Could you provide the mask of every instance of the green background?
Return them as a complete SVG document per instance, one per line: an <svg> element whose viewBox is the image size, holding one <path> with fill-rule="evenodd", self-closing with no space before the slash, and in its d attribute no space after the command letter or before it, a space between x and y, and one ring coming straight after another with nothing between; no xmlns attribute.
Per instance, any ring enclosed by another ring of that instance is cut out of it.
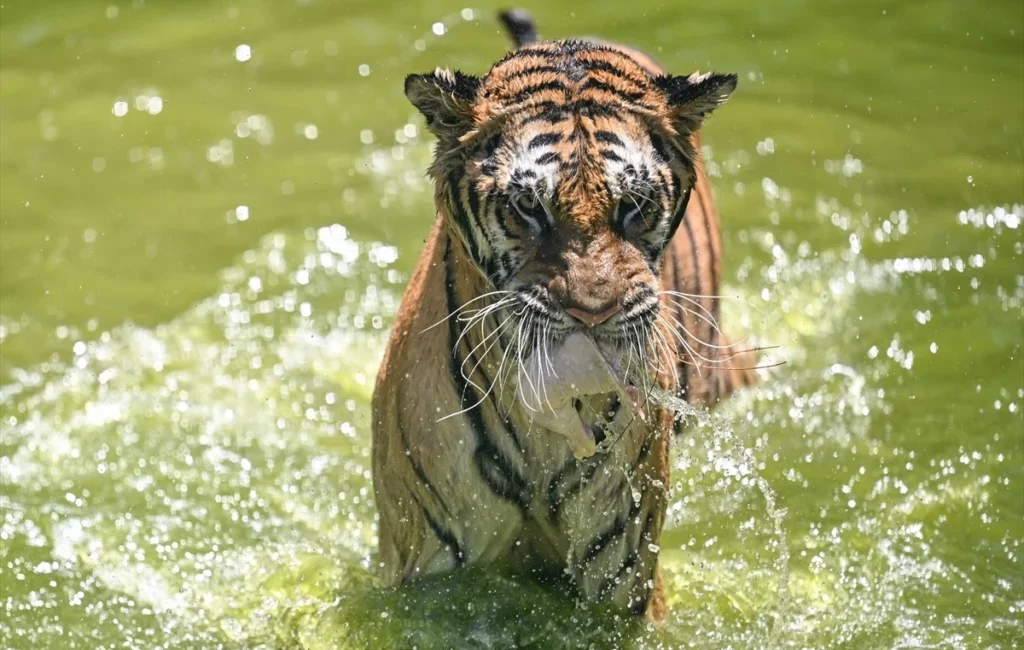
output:
<svg viewBox="0 0 1024 650"><path fill-rule="evenodd" d="M727 327L775 349L760 387L738 395L675 444L670 523L660 544L672 612L665 626L653 630L514 577L473 571L394 592L376 589L367 401L386 332L432 219L431 192L424 178L431 142L401 91L403 76L442 65L480 74L509 47L493 17L496 5L464 7L434 1L128 2L3 2L0 17L0 646L14 648L851 648L1014 648L1024 644L1024 371L1021 358L1024 276L1024 6L1019 2L570 2L530 6L545 36L597 35L643 48L676 74L712 69L739 73L739 90L705 128L705 151L725 229Z"/></svg>

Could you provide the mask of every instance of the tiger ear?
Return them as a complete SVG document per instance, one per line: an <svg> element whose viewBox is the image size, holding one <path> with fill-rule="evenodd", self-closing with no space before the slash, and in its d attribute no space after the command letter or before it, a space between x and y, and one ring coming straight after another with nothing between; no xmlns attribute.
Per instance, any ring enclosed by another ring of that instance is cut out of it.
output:
<svg viewBox="0 0 1024 650"><path fill-rule="evenodd" d="M481 82L480 78L456 71L452 72L438 67L433 73L408 75L405 81L405 94L414 106L424 115L428 129L438 137L447 136L458 137L469 131L472 126L472 110Z"/></svg>
<svg viewBox="0 0 1024 650"><path fill-rule="evenodd" d="M736 89L738 78L735 74L695 73L687 77L667 75L658 76L654 82L666 95L670 109L670 119L679 131L686 134L692 133L699 129L707 115L724 103Z"/></svg>

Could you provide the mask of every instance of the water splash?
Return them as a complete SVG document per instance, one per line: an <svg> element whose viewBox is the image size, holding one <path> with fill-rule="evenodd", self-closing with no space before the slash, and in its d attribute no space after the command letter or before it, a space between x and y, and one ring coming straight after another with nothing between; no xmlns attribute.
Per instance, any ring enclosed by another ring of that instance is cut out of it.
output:
<svg viewBox="0 0 1024 650"><path fill-rule="evenodd" d="M689 421L712 433L714 444L725 446L728 457L716 457L714 468L728 475L750 477L763 497L765 504L765 513L772 526L777 554L774 562L777 578L773 620L769 633L761 639L759 647L769 650L776 647L780 636L786 627L789 601L789 548L785 525L786 511L776 507L776 495L766 479L758 473L752 451L744 446L734 433L728 419L714 416L708 409L696 407L680 397L655 386L650 389L650 397L657 403L675 413L676 420L682 422ZM731 463L731 467L724 466L725 461Z"/></svg>

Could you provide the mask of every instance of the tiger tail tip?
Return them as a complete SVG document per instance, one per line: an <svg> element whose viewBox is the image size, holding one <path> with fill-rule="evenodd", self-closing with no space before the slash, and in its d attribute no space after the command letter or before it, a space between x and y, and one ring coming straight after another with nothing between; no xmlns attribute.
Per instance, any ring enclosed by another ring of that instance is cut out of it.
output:
<svg viewBox="0 0 1024 650"><path fill-rule="evenodd" d="M537 31L536 24L533 19L526 11L519 9L506 9L500 11L498 15L499 20L508 32L517 48L538 42L540 40Z"/></svg>

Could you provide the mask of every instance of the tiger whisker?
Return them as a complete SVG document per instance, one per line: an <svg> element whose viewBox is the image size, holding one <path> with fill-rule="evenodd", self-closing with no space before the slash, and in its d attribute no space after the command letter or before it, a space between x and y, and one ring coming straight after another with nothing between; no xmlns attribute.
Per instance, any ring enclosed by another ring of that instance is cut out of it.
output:
<svg viewBox="0 0 1024 650"><path fill-rule="evenodd" d="M506 298L478 310L473 310L466 314L462 314L457 320L464 323L470 324L479 319L487 316L505 307L512 302L512 298ZM467 328L472 327L472 325L467 325Z"/></svg>
<svg viewBox="0 0 1024 650"><path fill-rule="evenodd" d="M496 381L499 383L499 395L498 397L499 405L505 402L504 394L507 375L512 371L513 364L509 364L508 368L505 370L505 364L513 347L513 341L516 335L512 335L506 343L498 369ZM509 415L513 406L512 401L508 401L505 417ZM517 333L522 324L520 320L516 326Z"/></svg>
<svg viewBox="0 0 1024 650"><path fill-rule="evenodd" d="M472 317L467 323L453 345L452 352L453 357L455 356L463 338L472 330L475 322L479 320L482 328L486 318L500 307L491 306L495 308L484 311L483 310ZM483 333L484 329L481 329L481 333Z"/></svg>
<svg viewBox="0 0 1024 650"><path fill-rule="evenodd" d="M667 326L677 335L681 344L691 351L693 355L711 364L719 362L709 358L701 354L695 350L683 339L679 333L679 329L699 343L705 343L688 331L683 325L676 321L680 328L674 328L665 320L663 314L659 314L658 319ZM708 346L723 349L728 349L722 346Z"/></svg>
<svg viewBox="0 0 1024 650"><path fill-rule="evenodd" d="M528 372L523 372L524 368L524 364L522 356L523 347L522 338L522 327L519 328L517 346L518 372L518 378L524 377L533 393L538 396L538 407L539 405L539 394ZM527 400L523 390L524 389L523 382L519 379L517 389L524 406L533 411L540 410L532 407L531 403Z"/></svg>
<svg viewBox="0 0 1024 650"><path fill-rule="evenodd" d="M740 350L736 350L724 356L718 356L713 359L703 356L699 357L722 370L757 370L760 366L756 366L755 369L740 369L737 367L719 365L745 354L777 349L776 345L762 347L744 348ZM680 343L686 346L687 353L691 355L689 360L682 358L678 359L682 364L695 366L699 375L701 367L705 367L708 365L701 363L697 363L691 352L692 348L686 345L685 341L680 340ZM678 340L681 334L673 328L670 328ZM714 346L724 349L731 346Z"/></svg>
<svg viewBox="0 0 1024 650"><path fill-rule="evenodd" d="M483 336L481 340L469 353L460 366L460 373L465 380L476 388L482 390L471 378L475 373L480 364L486 357L493 345L500 340L500 332L504 325L513 317L509 315L494 329ZM494 338L483 353L478 359L476 364L471 370L468 377L464 372L466 364L475 357L476 351L487 343L492 337Z"/></svg>
<svg viewBox="0 0 1024 650"><path fill-rule="evenodd" d="M786 361L780 361L775 363L769 364L760 364L756 366L750 367L735 367L731 366L727 367L722 367L722 369L731 370L757 370L768 369L781 366L786 364Z"/></svg>
<svg viewBox="0 0 1024 650"><path fill-rule="evenodd" d="M698 376L702 376L701 368L702 364L698 363L693 350L671 325L667 323L663 320L663 314L659 314L657 318L676 335L685 352L691 357L689 362L682 358L678 359L684 364L688 363L697 369Z"/></svg>
<svg viewBox="0 0 1024 650"><path fill-rule="evenodd" d="M709 366L710 365L718 363L717 359L711 359L698 352L696 348L681 338L680 337L680 342L691 354L691 358L694 362L693 364L698 370L698 374L700 374L701 369ZM697 363L695 357L705 363Z"/></svg>
<svg viewBox="0 0 1024 650"><path fill-rule="evenodd" d="M546 331L547 323L544 323L540 329L538 337L538 345L536 354L538 355L538 367L540 374L540 379L545 401L553 414L555 410L551 403L547 388L547 383L545 377L543 361L544 357L544 351L548 348L547 344ZM551 376L556 378L556 374L552 372Z"/></svg>
<svg viewBox="0 0 1024 650"><path fill-rule="evenodd" d="M718 294L717 295L709 294L694 294L682 292L673 292L679 295L691 298L702 299L708 299L731 300L742 302L749 306L759 313L763 314L763 311L753 303L745 299L738 296L730 296Z"/></svg>
<svg viewBox="0 0 1024 650"><path fill-rule="evenodd" d="M550 354L550 345L545 345L545 351L546 363L553 377L557 375L557 371L554 367ZM550 334L550 320L544 323L544 331L545 343L550 343L552 340Z"/></svg>
<svg viewBox="0 0 1024 650"><path fill-rule="evenodd" d="M450 418L458 416L468 412L475 408L484 402L490 394L495 383L492 380L491 385L475 403L469 406L442 417L436 421L441 422ZM497 339L491 343L491 344L477 362L470 374L472 375L486 357L487 354L496 342ZM479 390L483 390L473 382L467 378L467 381ZM506 319L496 331L500 331L508 319ZM462 398L464 400L466 388L464 388ZM462 377L466 378L464 373Z"/></svg>
<svg viewBox="0 0 1024 650"><path fill-rule="evenodd" d="M776 349L780 346L766 346L762 347L747 348L732 353L724 357L715 358L715 363L723 363L747 354L752 354L758 352Z"/></svg>
<svg viewBox="0 0 1024 650"><path fill-rule="evenodd" d="M659 330L658 335L665 349L668 358L674 360L677 356L677 351L669 342L666 338L664 333ZM673 382L671 383L674 386L679 384L678 366L675 362L669 364L671 370Z"/></svg>
<svg viewBox="0 0 1024 650"><path fill-rule="evenodd" d="M710 324L720 336L724 336L713 314L703 305L697 301L676 291L660 291L658 296L667 296L674 305L689 311L700 317ZM682 299L696 306L703 311L706 316L698 314L680 303L674 301L676 299Z"/></svg>
<svg viewBox="0 0 1024 650"><path fill-rule="evenodd" d="M462 305L451 313L435 323L420 331L421 334L433 328L458 315L463 310L471 304L490 296L506 294L511 294L511 291L498 290L486 293L471 299L467 301Z"/></svg>
<svg viewBox="0 0 1024 650"><path fill-rule="evenodd" d="M550 334L550 322L545 320L541 330L541 338L542 344L541 349L541 353L543 361L549 371L552 378L557 378L557 372L551 359L550 351L552 340ZM549 408L554 412L554 408L550 404L549 398L548 401ZM547 399L547 390L545 383L545 395ZM543 376L543 368L542 373Z"/></svg>
<svg viewBox="0 0 1024 650"><path fill-rule="evenodd" d="M722 350L728 350L737 347L750 337L746 337L737 342L726 345L719 345L711 343L700 338L694 334L680 321L672 314L668 313L663 315L672 319L673 322L692 339L696 342L710 348ZM680 307L687 312L698 316L700 315L685 307Z"/></svg>
<svg viewBox="0 0 1024 650"><path fill-rule="evenodd" d="M501 308L514 301L514 297L509 296L501 299L497 302L478 309L470 310L459 315L458 320L461 322L466 322L471 321L480 315L489 313Z"/></svg>
<svg viewBox="0 0 1024 650"><path fill-rule="evenodd" d="M653 344L652 358L649 362L649 365L657 376L666 372L660 352L661 348L669 351L668 358L674 357L673 350L659 330L659 328L652 328L653 335L650 337Z"/></svg>
<svg viewBox="0 0 1024 650"><path fill-rule="evenodd" d="M535 318L535 314L531 312L528 317L527 324L527 344L528 348L527 363L534 359L539 361L538 354L539 350L538 346L539 340L536 330L533 324ZM538 411L544 405L542 404L544 391L543 369L538 367L539 374L536 379L537 383L537 390L536 395L537 399ZM529 366L525 369L529 372Z"/></svg>
<svg viewBox="0 0 1024 650"><path fill-rule="evenodd" d="M500 339L500 336L494 338L477 360L470 372L470 376L474 375L479 367L487 358L490 352ZM494 385L493 379L490 386L486 390L483 396L478 404L484 400L490 393ZM460 372L467 381L472 384L480 390L484 390L472 382L462 371L460 367ZM494 331L500 332L509 319L507 319ZM463 367L466 363L464 360Z"/></svg>
<svg viewBox="0 0 1024 650"><path fill-rule="evenodd" d="M633 347L631 339L627 339L627 346L628 354L625 371L625 377L629 378L633 359Z"/></svg>

